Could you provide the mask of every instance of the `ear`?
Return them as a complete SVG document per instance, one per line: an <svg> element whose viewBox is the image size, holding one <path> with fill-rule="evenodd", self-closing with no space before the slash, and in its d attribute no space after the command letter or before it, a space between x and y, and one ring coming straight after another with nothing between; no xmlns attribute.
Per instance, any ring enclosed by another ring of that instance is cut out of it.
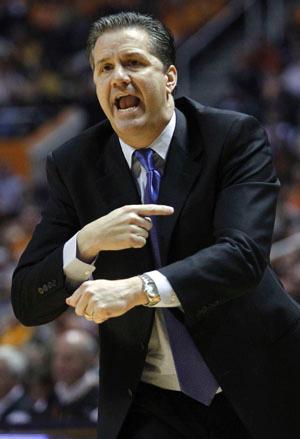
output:
<svg viewBox="0 0 300 439"><path fill-rule="evenodd" d="M168 93L172 94L172 93L175 88L177 84L177 70L175 66L174 65L170 65L167 70L165 74L166 80L166 88Z"/></svg>

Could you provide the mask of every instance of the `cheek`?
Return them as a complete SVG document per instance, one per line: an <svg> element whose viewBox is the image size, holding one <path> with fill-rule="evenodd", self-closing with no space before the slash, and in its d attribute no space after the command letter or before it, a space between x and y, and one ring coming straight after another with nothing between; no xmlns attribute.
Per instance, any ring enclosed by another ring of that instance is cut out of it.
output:
<svg viewBox="0 0 300 439"><path fill-rule="evenodd" d="M165 88L160 86L157 84L153 84L150 88L149 86L148 95L148 101L153 107L161 109L163 108L166 100L166 92Z"/></svg>
<svg viewBox="0 0 300 439"><path fill-rule="evenodd" d="M164 100L167 93L166 86L166 84L162 79L161 75L157 76L152 76L151 80L149 81L150 80L144 82L144 89L148 97L148 99L152 100L154 102L160 103Z"/></svg>
<svg viewBox="0 0 300 439"><path fill-rule="evenodd" d="M108 106L109 98L109 93L108 88L103 85L105 84L102 84L96 83L96 94L99 101L102 107L106 107Z"/></svg>

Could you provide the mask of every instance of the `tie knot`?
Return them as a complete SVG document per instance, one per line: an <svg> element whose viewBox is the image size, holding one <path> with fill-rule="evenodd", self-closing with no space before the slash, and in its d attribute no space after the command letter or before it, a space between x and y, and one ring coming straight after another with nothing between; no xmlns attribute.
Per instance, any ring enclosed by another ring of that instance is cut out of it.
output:
<svg viewBox="0 0 300 439"><path fill-rule="evenodd" d="M150 148L145 148L143 149L135 150L133 155L140 163L145 169L148 172L155 170L154 155L154 151Z"/></svg>

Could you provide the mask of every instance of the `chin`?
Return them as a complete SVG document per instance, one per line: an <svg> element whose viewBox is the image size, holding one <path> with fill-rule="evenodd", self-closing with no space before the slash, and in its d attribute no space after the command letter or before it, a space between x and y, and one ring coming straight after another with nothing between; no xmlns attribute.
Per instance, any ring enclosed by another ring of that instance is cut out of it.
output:
<svg viewBox="0 0 300 439"><path fill-rule="evenodd" d="M140 135L141 133L141 129L145 128L146 124L143 121L135 119L135 120L125 123L118 123L113 126L113 127L115 131L119 137L124 137L124 136L128 137L128 135Z"/></svg>

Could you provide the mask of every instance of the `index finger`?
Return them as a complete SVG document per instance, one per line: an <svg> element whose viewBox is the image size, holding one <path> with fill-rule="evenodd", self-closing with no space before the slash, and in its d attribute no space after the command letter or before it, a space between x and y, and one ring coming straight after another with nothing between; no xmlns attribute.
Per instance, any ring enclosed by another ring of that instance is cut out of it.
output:
<svg viewBox="0 0 300 439"><path fill-rule="evenodd" d="M134 212L143 216L147 216L160 215L164 216L171 215L174 213L174 208L170 206L165 205L149 204L146 204L142 205L133 205L132 207Z"/></svg>

